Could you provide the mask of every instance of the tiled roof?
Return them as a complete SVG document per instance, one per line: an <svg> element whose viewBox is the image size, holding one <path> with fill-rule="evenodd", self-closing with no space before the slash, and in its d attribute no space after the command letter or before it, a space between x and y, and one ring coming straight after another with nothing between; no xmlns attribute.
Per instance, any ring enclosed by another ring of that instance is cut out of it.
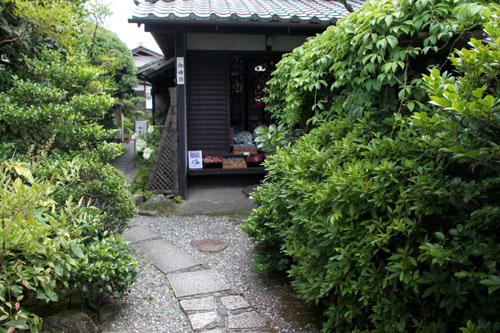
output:
<svg viewBox="0 0 500 333"><path fill-rule="evenodd" d="M138 68L137 76L141 79L148 80L160 73L164 71L174 67L176 59L172 58L168 59L162 58L144 65Z"/></svg>
<svg viewBox="0 0 500 333"><path fill-rule="evenodd" d="M157 19L161 21L207 21L211 20L218 21L250 21L273 22L308 23L331 24L349 13L342 4L334 0L146 0L136 1L137 6L133 14L132 22L141 22L146 19ZM366 0L347 0L354 10L360 9Z"/></svg>

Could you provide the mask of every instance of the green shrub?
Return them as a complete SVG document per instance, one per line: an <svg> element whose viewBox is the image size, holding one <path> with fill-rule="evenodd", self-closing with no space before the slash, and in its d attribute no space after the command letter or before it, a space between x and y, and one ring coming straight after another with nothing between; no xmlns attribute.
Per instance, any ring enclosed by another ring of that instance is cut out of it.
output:
<svg viewBox="0 0 500 333"><path fill-rule="evenodd" d="M103 129L99 123L116 101L108 95L106 83L99 80L100 70L91 66L83 57L64 55L59 52L45 49L40 53L36 59L25 59L28 67L22 77L17 74L13 74L12 86L5 90L0 91L0 101L2 108L0 115L0 134L3 142L10 143L17 153L24 154L33 143L38 148L54 137L53 147L68 152L94 149L101 143L112 139L115 131ZM13 151L2 151L3 158L11 158Z"/></svg>
<svg viewBox="0 0 500 333"><path fill-rule="evenodd" d="M124 117L123 119L124 137L130 138L134 133L134 129L135 125L133 121L129 118L128 117Z"/></svg>
<svg viewBox="0 0 500 333"><path fill-rule="evenodd" d="M36 178L31 173L32 165L19 163L1 162L0 167L0 212L2 227L0 232L0 327L6 329L28 327L35 331L41 326L41 319L34 313L30 313L23 303L50 302L57 302L62 294L74 292L75 287L80 289L84 295L95 300L104 294L114 292L121 294L128 289L135 276L134 272L135 260L126 252L127 246L119 238L100 234L101 219L106 216L93 206L84 206L82 201L76 203L70 195L63 203L58 203L58 196L64 187L71 187L78 181L79 171L76 163L72 165L67 164L64 172L56 173L48 180ZM84 280L88 281L99 281L98 286L91 289L75 282ZM105 267L99 270L94 267Z"/></svg>
<svg viewBox="0 0 500 333"><path fill-rule="evenodd" d="M74 175L75 179L70 186L65 186L59 191L55 197L58 204L64 204L65 200L70 196L77 201L82 200L100 209L104 214L101 220L100 231L108 231L112 232L121 231L128 221L136 215L135 202L126 185L125 178L121 172L108 163L104 163L97 157L95 153L88 153L85 155L79 155L72 159L67 154L53 154L37 165L33 172L38 176L44 179L49 179L54 174L67 175L69 170L76 166L78 169L78 175Z"/></svg>
<svg viewBox="0 0 500 333"><path fill-rule="evenodd" d="M500 302L498 260L500 254L498 221L500 212L498 143L500 123L499 47L498 10L493 16L486 7L446 1L401 1L395 2L371 3L319 37L310 41L279 65L269 89L269 101L273 101L271 108L288 131L300 123L309 125L309 133L291 144L278 148L266 163L268 173L266 181L252 196L258 205L243 228L259 248L255 258L259 268L286 270L299 296L308 302L321 303L325 308L324 331L368 331L383 332L406 331L440 331L491 332L500 330L497 314ZM460 30L486 20L493 22L487 28L490 39L488 46L472 39L471 50L460 50L451 61L459 72L453 75L434 70L423 81L410 58L421 59L425 48L440 41L455 40L457 44L466 32ZM404 53L404 67L392 72L389 58ZM426 38L423 44L402 44L408 34L417 37L418 29ZM369 47L376 48L383 60L370 67ZM404 31L395 41L384 36L387 31ZM312 73L320 75L327 85L306 78ZM421 19L431 14L443 16L438 21ZM376 42L362 41L365 35ZM471 17L464 26L459 21ZM429 97L435 106L425 104Z"/></svg>
<svg viewBox="0 0 500 333"><path fill-rule="evenodd" d="M83 198L90 201L90 202L104 212L105 216L102 220L101 229L113 232L121 231L128 221L136 215L135 201L127 188L125 178L121 172L109 164L85 159L82 163L80 181L67 191L67 195L72 195L76 198Z"/></svg>
<svg viewBox="0 0 500 333"><path fill-rule="evenodd" d="M73 287L83 291L87 305L91 308L97 308L101 303L105 294L110 293L115 293L121 296L129 290L137 274L135 270L137 263L134 258L128 252L129 248L128 244L124 242L121 236L116 237L112 235L108 237L105 232L104 237L96 237L82 249L83 256L73 278Z"/></svg>

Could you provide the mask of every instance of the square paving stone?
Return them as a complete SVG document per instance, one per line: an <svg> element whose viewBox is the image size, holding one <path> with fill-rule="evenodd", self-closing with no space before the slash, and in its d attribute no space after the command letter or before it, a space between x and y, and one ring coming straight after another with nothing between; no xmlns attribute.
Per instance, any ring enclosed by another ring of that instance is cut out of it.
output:
<svg viewBox="0 0 500 333"><path fill-rule="evenodd" d="M128 241L132 242L136 242L154 238L159 236L158 234L146 228L140 227L133 227L129 229L128 229L123 232L123 238Z"/></svg>
<svg viewBox="0 0 500 333"><path fill-rule="evenodd" d="M188 316L189 319L191 323L193 330L199 330L203 329L212 324L215 324L218 320L218 318L215 312L205 312L203 313L196 313Z"/></svg>
<svg viewBox="0 0 500 333"><path fill-rule="evenodd" d="M174 271L199 265L199 262L195 261L192 257L182 250L174 246L166 240L154 240L142 243L134 244L131 246L136 249L144 255L158 268L165 273L169 273Z"/></svg>
<svg viewBox="0 0 500 333"><path fill-rule="evenodd" d="M259 328L263 328L267 326L265 321L254 311L249 312L245 312L237 315L230 315L228 318L228 329L240 329Z"/></svg>
<svg viewBox="0 0 500 333"><path fill-rule="evenodd" d="M243 297L239 296L225 296L227 297L222 297L221 300L222 304L229 310L235 310L249 307L250 306L246 300Z"/></svg>
<svg viewBox="0 0 500 333"><path fill-rule="evenodd" d="M175 293L176 297L181 297L220 291L230 289L229 285L225 280L223 276L216 271L211 269L206 270L173 274L168 274L167 277Z"/></svg>
<svg viewBox="0 0 500 333"><path fill-rule="evenodd" d="M181 300L180 303L181 306L184 311L199 311L214 310L215 308L215 298L211 296L210 297L198 298L197 299Z"/></svg>

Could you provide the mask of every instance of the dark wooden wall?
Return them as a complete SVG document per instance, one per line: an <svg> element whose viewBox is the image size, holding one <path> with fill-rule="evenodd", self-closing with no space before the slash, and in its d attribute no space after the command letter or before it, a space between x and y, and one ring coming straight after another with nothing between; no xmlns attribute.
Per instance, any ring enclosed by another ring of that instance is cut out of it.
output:
<svg viewBox="0 0 500 333"><path fill-rule="evenodd" d="M203 53L192 53L187 55L186 73L187 77L187 126L188 150L202 150L204 154L223 154L229 152L229 72L229 60L227 54Z"/></svg>

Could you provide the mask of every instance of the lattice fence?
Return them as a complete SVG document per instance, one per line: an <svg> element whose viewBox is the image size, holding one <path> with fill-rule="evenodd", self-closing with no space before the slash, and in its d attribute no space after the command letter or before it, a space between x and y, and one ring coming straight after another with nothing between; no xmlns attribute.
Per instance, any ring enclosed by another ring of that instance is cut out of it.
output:
<svg viewBox="0 0 500 333"><path fill-rule="evenodd" d="M148 190L174 194L179 194L178 169L177 119L177 105L175 88L169 90L171 98L170 106L156 153L157 159L150 170L146 187Z"/></svg>
<svg viewBox="0 0 500 333"><path fill-rule="evenodd" d="M167 129L166 142L161 149L160 153L157 157L158 163L156 171L152 176L151 182L148 187L149 190L154 191L160 191L166 193L178 193L177 154L177 150L172 149L172 142L177 139L177 133L171 129Z"/></svg>

